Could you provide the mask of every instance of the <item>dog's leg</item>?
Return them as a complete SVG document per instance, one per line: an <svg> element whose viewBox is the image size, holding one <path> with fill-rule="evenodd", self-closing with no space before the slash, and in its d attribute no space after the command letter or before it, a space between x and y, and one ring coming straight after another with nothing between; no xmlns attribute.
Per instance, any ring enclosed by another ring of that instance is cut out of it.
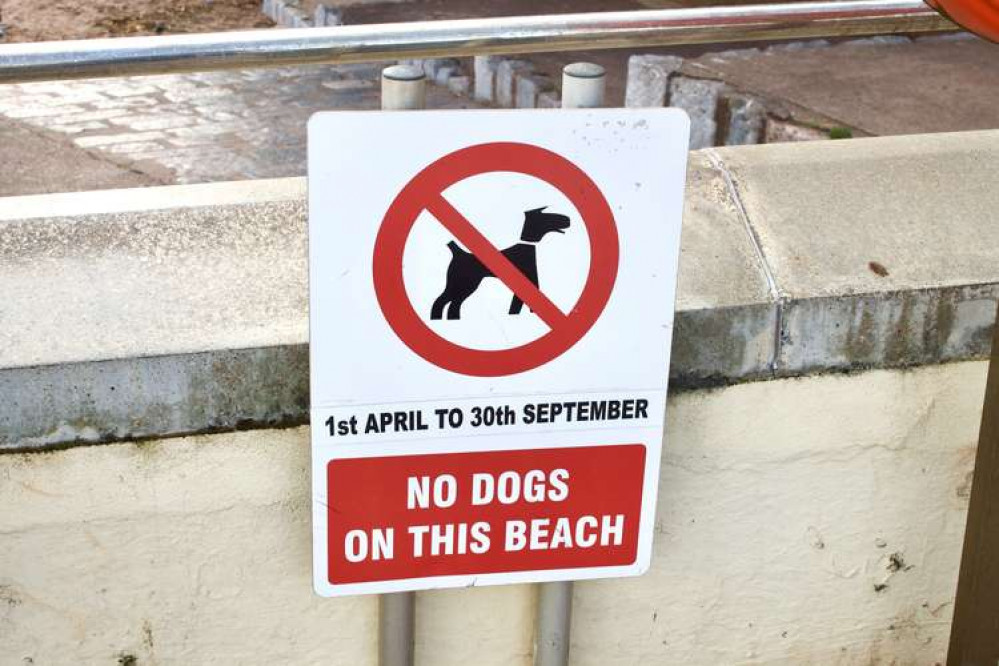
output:
<svg viewBox="0 0 999 666"><path fill-rule="evenodd" d="M460 320L460 310L464 300L464 298L456 299L452 299L448 307L447 314L447 320Z"/></svg>
<svg viewBox="0 0 999 666"><path fill-rule="evenodd" d="M448 294L446 289L434 302L431 309L431 320L442 320L444 308L448 301Z"/></svg>
<svg viewBox="0 0 999 666"><path fill-rule="evenodd" d="M532 283L536 287L540 286L538 276L536 259L533 254L520 266L524 274ZM516 315L521 313L524 304L521 298L514 294L511 301L509 312L510 315Z"/></svg>

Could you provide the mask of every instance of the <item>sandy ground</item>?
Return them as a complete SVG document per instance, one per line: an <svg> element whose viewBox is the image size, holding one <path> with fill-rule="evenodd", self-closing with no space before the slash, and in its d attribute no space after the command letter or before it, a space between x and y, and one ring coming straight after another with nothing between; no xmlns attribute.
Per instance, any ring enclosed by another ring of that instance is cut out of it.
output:
<svg viewBox="0 0 999 666"><path fill-rule="evenodd" d="M136 187L165 184L172 181L166 172L156 175L139 171L124 165L120 165L75 145L67 138L8 119L4 118L0 120L0 162L3 166L0 176L0 197L51 192Z"/></svg>
<svg viewBox="0 0 999 666"><path fill-rule="evenodd" d="M274 23L260 12L260 0L0 0L0 21L8 27L6 42L21 42L161 34L239 30L272 27Z"/></svg>

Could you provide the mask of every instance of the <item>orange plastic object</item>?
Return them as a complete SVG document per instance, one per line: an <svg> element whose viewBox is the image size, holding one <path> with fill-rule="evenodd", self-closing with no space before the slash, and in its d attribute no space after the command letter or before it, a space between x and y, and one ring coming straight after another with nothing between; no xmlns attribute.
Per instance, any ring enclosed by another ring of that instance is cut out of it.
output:
<svg viewBox="0 0 999 666"><path fill-rule="evenodd" d="M966 29L994 42L999 43L999 0L925 0L929 5Z"/></svg>

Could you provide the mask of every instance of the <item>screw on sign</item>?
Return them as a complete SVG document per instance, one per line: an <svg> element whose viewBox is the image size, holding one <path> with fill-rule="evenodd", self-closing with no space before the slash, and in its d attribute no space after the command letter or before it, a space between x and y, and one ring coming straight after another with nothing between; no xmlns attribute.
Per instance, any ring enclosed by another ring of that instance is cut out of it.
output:
<svg viewBox="0 0 999 666"><path fill-rule="evenodd" d="M929 5L959 25L991 41L999 43L999 0L926 0Z"/></svg>
<svg viewBox="0 0 999 666"><path fill-rule="evenodd" d="M595 183L573 163L552 151L529 144L501 142L470 146L444 156L423 169L399 192L386 214L376 239L373 263L373 281L380 308L394 332L413 352L439 367L465 375L487 377L510 375L537 368L564 353L583 337L599 317L611 296L618 269L619 251L617 231L611 208ZM535 246L547 233L563 231L571 224L567 216L540 208L526 211L520 242L501 252L441 194L445 189L468 178L490 172L516 172L537 178L559 189L581 214L589 236L590 267L581 296L568 313L562 312L538 287ZM448 341L429 328L423 317L440 320L447 308L447 319L459 320L462 303L476 290L484 277L496 276L514 293L508 314L518 315L525 303L550 327L546 334L521 346L496 350L471 349ZM449 243L452 254L444 289L428 313L417 313L406 291L402 269L405 246L416 219L425 209L470 250Z"/></svg>

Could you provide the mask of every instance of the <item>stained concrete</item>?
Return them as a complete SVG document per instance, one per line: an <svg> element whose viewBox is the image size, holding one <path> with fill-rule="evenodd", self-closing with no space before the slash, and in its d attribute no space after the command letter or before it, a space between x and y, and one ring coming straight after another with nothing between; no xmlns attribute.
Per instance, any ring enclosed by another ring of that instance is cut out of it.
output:
<svg viewBox="0 0 999 666"><path fill-rule="evenodd" d="M774 348L776 309L763 269L739 210L737 202L719 170L715 168L704 153L693 152L690 157L684 215L677 294L677 312L671 363L671 375L675 381L695 383L733 376L764 376L769 370Z"/></svg>
<svg viewBox="0 0 999 666"><path fill-rule="evenodd" d="M0 411L0 446L36 447L255 425L304 422L308 409L306 217L303 179L275 180L0 199L0 283L5 287L5 306L0 311L0 396L9 409ZM674 380L695 385L766 374L773 354L775 310L748 234L721 174L701 155L692 156L682 247L673 370Z"/></svg>
<svg viewBox="0 0 999 666"><path fill-rule="evenodd" d="M575 583L570 657L576 666L633 666L637 664L932 664L945 659L987 363L972 363L749 383L716 390L677 392L668 401L651 570L644 577ZM0 455L0 663L13 666L63 664L184 664L319 664L373 666L377 660L377 605L374 595L323 600L312 593L308 427L74 448L64 451ZM417 593L417 664L437 666L531 666L536 586L509 585Z"/></svg>
<svg viewBox="0 0 999 666"><path fill-rule="evenodd" d="M5 199L0 201L0 282L5 290L0 316L0 448L27 448L305 421L308 410L306 224L303 180L287 179ZM691 154L681 254L671 378L676 389L811 372L919 365L982 357L987 352L999 290L999 246L995 221L999 131L963 134L715 149Z"/></svg>
<svg viewBox="0 0 999 666"><path fill-rule="evenodd" d="M0 366L7 368L306 343L307 337L307 286L305 201L283 200L198 206L178 205L161 209L11 220L0 211L0 279L4 294L0 318ZM0 208L29 209L41 201L0 200ZM151 201L172 193L180 204L189 188L174 187L150 196ZM79 199L81 211L94 197L64 195L50 210ZM126 205L114 202L116 191L106 193L110 208ZM286 187L301 192L300 182L286 181ZM190 186L218 192L225 186ZM135 193L127 192L120 196L130 200Z"/></svg>
<svg viewBox="0 0 999 666"><path fill-rule="evenodd" d="M720 149L715 151L732 178L783 301L780 367L789 372L840 367L914 364L972 356L987 351L999 281L999 187L999 131Z"/></svg>

